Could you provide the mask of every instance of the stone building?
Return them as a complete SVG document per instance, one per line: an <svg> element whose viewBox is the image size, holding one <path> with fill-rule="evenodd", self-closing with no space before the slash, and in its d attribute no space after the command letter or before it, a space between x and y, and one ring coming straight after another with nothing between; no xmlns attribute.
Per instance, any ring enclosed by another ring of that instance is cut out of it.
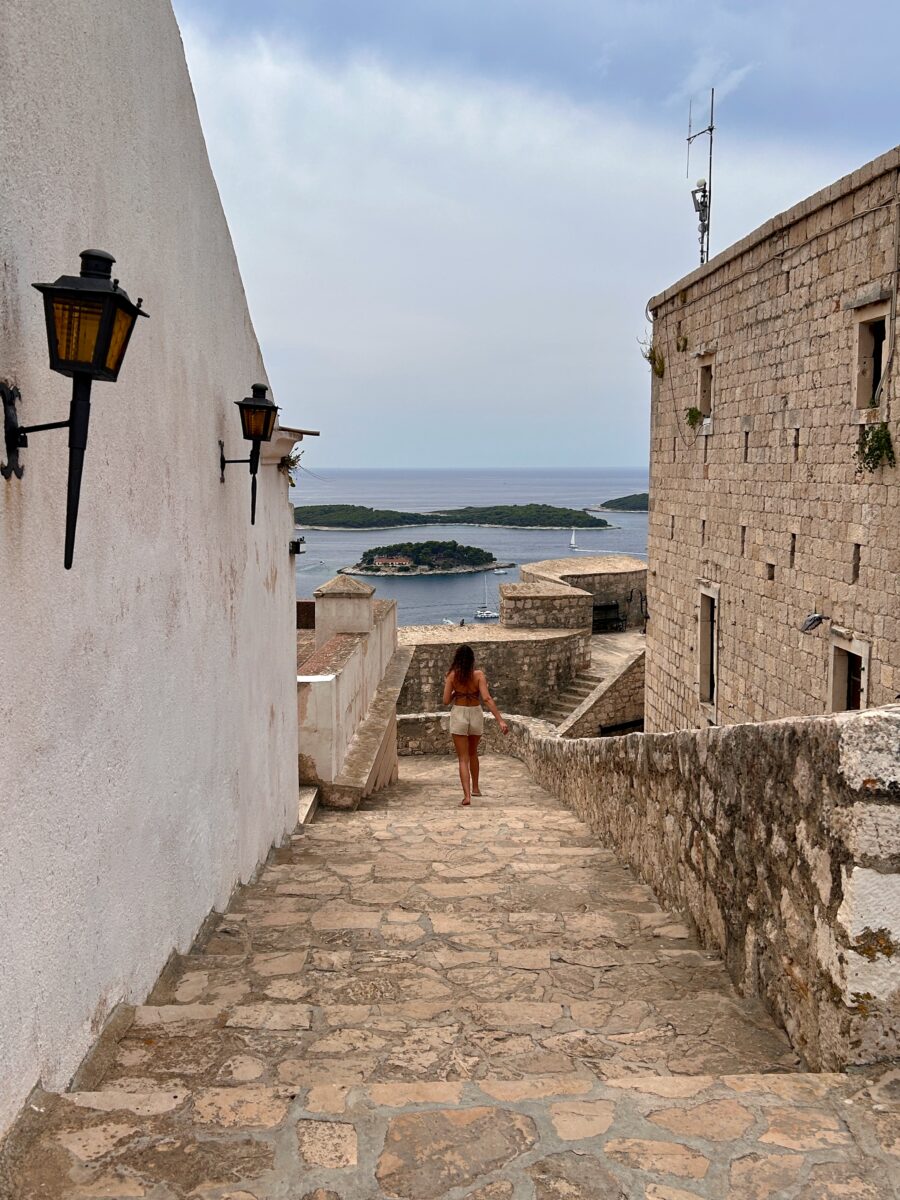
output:
<svg viewBox="0 0 900 1200"><path fill-rule="evenodd" d="M893 349L900 253L900 149L896 148L770 221L649 301L653 330L646 718L648 730L744 722L883 705L900 693L900 488L887 441L900 448L897 387L900 365Z"/></svg>

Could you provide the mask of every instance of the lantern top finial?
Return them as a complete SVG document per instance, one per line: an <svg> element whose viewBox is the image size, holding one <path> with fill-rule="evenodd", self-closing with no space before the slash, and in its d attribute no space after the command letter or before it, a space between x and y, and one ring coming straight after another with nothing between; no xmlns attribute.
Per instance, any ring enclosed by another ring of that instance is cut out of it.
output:
<svg viewBox="0 0 900 1200"><path fill-rule="evenodd" d="M101 250L89 249L80 253L81 263L81 270L80 274L82 278L92 278L111 279L112 267L116 260L110 253Z"/></svg>

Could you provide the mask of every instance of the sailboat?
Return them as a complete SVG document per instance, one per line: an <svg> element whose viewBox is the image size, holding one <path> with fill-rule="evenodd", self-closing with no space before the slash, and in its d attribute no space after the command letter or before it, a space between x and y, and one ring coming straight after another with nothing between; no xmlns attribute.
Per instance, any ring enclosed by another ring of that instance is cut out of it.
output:
<svg viewBox="0 0 900 1200"><path fill-rule="evenodd" d="M577 545L575 529L573 527L572 530L569 546L570 550L576 553L590 553L592 552Z"/></svg>
<svg viewBox="0 0 900 1200"><path fill-rule="evenodd" d="M493 610L488 606L487 585L486 573L484 579L484 599L483 604L476 609L474 616L474 620L493 620L499 618L499 612Z"/></svg>

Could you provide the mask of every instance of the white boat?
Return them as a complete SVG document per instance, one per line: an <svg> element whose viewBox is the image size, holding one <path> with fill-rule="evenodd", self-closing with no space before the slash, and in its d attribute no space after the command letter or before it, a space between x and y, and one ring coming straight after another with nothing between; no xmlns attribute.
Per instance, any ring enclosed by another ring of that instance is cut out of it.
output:
<svg viewBox="0 0 900 1200"><path fill-rule="evenodd" d="M591 553L591 550L583 548L577 545L575 529L573 527L569 546L570 550L577 553Z"/></svg>
<svg viewBox="0 0 900 1200"><path fill-rule="evenodd" d="M489 607L487 593L487 580L485 573L484 580L484 601L482 605L477 608L474 615L474 619L481 621L498 619L500 614Z"/></svg>
<svg viewBox="0 0 900 1200"><path fill-rule="evenodd" d="M454 620L446 617L442 619L442 624L445 625L455 627L458 623Z"/></svg>
<svg viewBox="0 0 900 1200"><path fill-rule="evenodd" d="M506 575L510 572L505 568L498 568L494 569L492 573L496 575Z"/></svg>

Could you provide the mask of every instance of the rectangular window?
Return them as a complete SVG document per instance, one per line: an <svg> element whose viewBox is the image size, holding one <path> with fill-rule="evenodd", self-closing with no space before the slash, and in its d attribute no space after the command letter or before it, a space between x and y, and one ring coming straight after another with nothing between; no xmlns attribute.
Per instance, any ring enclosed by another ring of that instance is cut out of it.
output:
<svg viewBox="0 0 900 1200"><path fill-rule="evenodd" d="M745 431L743 435L743 462L747 464L749 457L749 432Z"/></svg>
<svg viewBox="0 0 900 1200"><path fill-rule="evenodd" d="M699 697L701 702L710 705L715 704L717 665L716 637L717 633L717 602L715 596L705 593L700 594L699 635Z"/></svg>
<svg viewBox="0 0 900 1200"><path fill-rule="evenodd" d="M767 575L767 579L772 582L775 578L775 563L766 563Z"/></svg>
<svg viewBox="0 0 900 1200"><path fill-rule="evenodd" d="M743 558L746 554L746 542L747 526L743 525L740 528L740 553Z"/></svg>
<svg viewBox="0 0 900 1200"><path fill-rule="evenodd" d="M710 416L712 412L714 373L714 366L712 361L699 364L698 377L697 406L701 414L705 418Z"/></svg>
<svg viewBox="0 0 900 1200"><path fill-rule="evenodd" d="M796 556L796 546L797 536L795 533L791 533L790 538L789 563L790 568L794 568Z"/></svg>
<svg viewBox="0 0 900 1200"><path fill-rule="evenodd" d="M676 460L677 444L677 438L672 438L672 460L673 464Z"/></svg>
<svg viewBox="0 0 900 1200"><path fill-rule="evenodd" d="M701 546L704 546L706 542L706 520L702 518L701 523Z"/></svg>
<svg viewBox="0 0 900 1200"><path fill-rule="evenodd" d="M887 305L872 305L860 311L857 327L857 363L856 408L865 409L874 404L884 365L887 333Z"/></svg>
<svg viewBox="0 0 900 1200"><path fill-rule="evenodd" d="M851 583L857 583L860 575L861 549L861 544L854 544L852 556L852 574Z"/></svg>
<svg viewBox="0 0 900 1200"><path fill-rule="evenodd" d="M671 515L670 518L669 538L671 541L674 537L675 525L675 519L674 515Z"/></svg>
<svg viewBox="0 0 900 1200"><path fill-rule="evenodd" d="M799 462L800 437L800 431L799 427L794 427L793 444L793 462Z"/></svg>
<svg viewBox="0 0 900 1200"><path fill-rule="evenodd" d="M830 677L831 711L855 711L867 707L867 682L869 659L869 645L858 639L832 634Z"/></svg>

